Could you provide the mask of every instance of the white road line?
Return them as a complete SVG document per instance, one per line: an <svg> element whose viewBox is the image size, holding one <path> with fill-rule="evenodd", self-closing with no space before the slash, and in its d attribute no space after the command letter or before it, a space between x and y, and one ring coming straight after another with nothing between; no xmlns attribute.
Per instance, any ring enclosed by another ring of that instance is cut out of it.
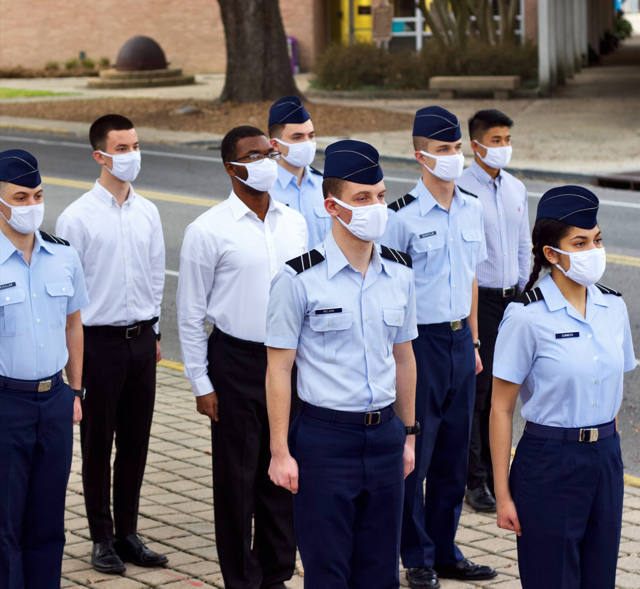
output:
<svg viewBox="0 0 640 589"><path fill-rule="evenodd" d="M72 147L87 149L91 149L91 145L72 142L60 141L55 141L39 139L5 136L0 136L0 141L10 141L59 146ZM205 161L221 163L223 159L219 158L186 154L159 152L143 149L143 154L164 157L170 157L180 159L187 159L201 161Z"/></svg>
<svg viewBox="0 0 640 589"><path fill-rule="evenodd" d="M165 274L169 276L173 276L177 277L179 276L179 272L178 271L168 270L169 269L165 270Z"/></svg>

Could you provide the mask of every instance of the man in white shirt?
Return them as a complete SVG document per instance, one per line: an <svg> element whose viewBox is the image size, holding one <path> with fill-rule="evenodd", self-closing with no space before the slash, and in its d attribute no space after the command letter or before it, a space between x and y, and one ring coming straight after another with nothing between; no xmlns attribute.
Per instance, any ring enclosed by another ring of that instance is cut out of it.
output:
<svg viewBox="0 0 640 589"><path fill-rule="evenodd" d="M268 193L277 179L277 161L280 156L260 130L254 127L244 126L231 130L224 138L221 147L222 158L234 188L228 199L203 214L187 228L181 252L180 273L177 296L178 324L186 375L192 384L198 411L212 420L212 453L215 527L219 562L227 589L284 589L294 570L296 553L291 493L271 482L268 475L270 459L270 434L266 406L266 319L271 281L287 260L300 255L306 250L308 235L306 223L299 213L274 200ZM207 319L215 326L209 339L205 326ZM252 540L252 518L255 522L255 534ZM297 410L295 384L292 395Z"/></svg>
<svg viewBox="0 0 640 589"><path fill-rule="evenodd" d="M56 233L70 242L78 253L84 270L90 302L81 312L85 338L83 384L91 392L83 403L84 418L81 427L84 496L91 537L93 542L92 566L101 573L120 573L125 571L124 560L143 567L162 566L168 559L147 549L137 535L137 521L140 493L146 461L155 398L156 364L161 358L159 320L165 273L165 249L159 213L155 205L134 192L131 182L137 177L141 161L137 134L131 121L119 115L106 115L93 123L89 132L95 161L101 166L101 175L91 190L69 206L57 220ZM113 480L113 518L110 510L111 488L110 461L114 436L117 440Z"/></svg>

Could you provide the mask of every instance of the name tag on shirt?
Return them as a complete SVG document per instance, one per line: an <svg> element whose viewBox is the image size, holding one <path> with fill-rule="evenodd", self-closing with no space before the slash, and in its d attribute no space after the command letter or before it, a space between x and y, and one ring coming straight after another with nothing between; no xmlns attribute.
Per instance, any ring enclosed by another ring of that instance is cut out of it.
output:
<svg viewBox="0 0 640 589"><path fill-rule="evenodd" d="M0 290L10 288L16 286L16 282L10 282L12 283L8 283L0 285Z"/></svg>
<svg viewBox="0 0 640 589"><path fill-rule="evenodd" d="M430 232L419 235L420 238L425 238L429 237L434 236L437 234L437 231L433 231L431 232Z"/></svg>
<svg viewBox="0 0 640 589"><path fill-rule="evenodd" d="M342 312L342 308L332 308L330 309L318 309L314 311L315 316L316 315L320 315L329 314L340 313Z"/></svg>
<svg viewBox="0 0 640 589"><path fill-rule="evenodd" d="M580 332L568 332L564 333L559 333L555 334L555 338L558 339L575 338L580 336Z"/></svg>

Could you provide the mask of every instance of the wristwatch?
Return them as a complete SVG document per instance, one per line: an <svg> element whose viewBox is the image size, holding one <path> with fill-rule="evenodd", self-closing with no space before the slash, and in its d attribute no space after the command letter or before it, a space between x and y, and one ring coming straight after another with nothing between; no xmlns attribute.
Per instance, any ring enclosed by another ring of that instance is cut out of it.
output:
<svg viewBox="0 0 640 589"><path fill-rule="evenodd" d="M478 350L480 349L481 345L480 339L478 339L478 341L474 343L474 348Z"/></svg>
<svg viewBox="0 0 640 589"><path fill-rule="evenodd" d="M414 425L415 426L405 426L405 429L406 435L420 435L421 431L420 426L420 424L417 420Z"/></svg>
<svg viewBox="0 0 640 589"><path fill-rule="evenodd" d="M82 386L79 390L73 389L74 395L82 400L84 400L86 396L86 388Z"/></svg>

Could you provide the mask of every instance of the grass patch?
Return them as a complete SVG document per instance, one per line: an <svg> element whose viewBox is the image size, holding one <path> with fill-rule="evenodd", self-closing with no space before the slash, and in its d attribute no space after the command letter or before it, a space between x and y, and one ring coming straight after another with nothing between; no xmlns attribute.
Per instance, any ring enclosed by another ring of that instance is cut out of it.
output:
<svg viewBox="0 0 640 589"><path fill-rule="evenodd" d="M55 96L60 96L79 95L76 93L64 93L47 91L35 90L0 88L0 99L11 98L32 97Z"/></svg>

